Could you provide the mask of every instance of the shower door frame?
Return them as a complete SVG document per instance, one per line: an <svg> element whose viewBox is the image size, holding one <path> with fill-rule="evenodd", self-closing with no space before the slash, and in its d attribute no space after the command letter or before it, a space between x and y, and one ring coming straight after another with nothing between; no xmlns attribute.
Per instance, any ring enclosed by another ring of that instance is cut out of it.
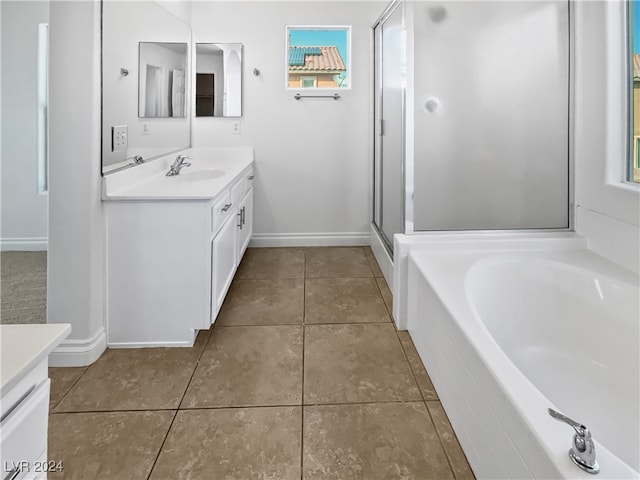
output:
<svg viewBox="0 0 640 480"><path fill-rule="evenodd" d="M382 121L384 113L383 108L382 74L384 66L382 51L382 25L400 8L402 30L401 36L404 64L409 68L406 61L407 55L406 49L407 40L406 2L402 0L392 0L372 26L373 40L373 106L374 106L372 131L373 139L373 197L371 226L372 225L389 255L393 258L393 238L388 238L382 229L383 221L382 207L383 203L383 194L381 186L382 178L381 170L384 160L382 156L382 138L384 134ZM404 76L402 89L401 118L400 136L402 148L400 154L401 158L400 175L401 214L404 231L397 233L405 233L407 227L406 214L407 200L406 189L408 184L407 179L407 123L407 91L407 83L408 75ZM377 188L380 183L380 190Z"/></svg>

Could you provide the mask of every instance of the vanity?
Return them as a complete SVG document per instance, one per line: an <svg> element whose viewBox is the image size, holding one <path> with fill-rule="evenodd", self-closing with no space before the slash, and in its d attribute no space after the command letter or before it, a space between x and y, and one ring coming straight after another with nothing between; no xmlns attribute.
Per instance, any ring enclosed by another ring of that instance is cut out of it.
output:
<svg viewBox="0 0 640 480"><path fill-rule="evenodd" d="M47 443L50 385L48 374L48 356L69 334L72 327L68 324L39 324L35 325L0 325L1 358L0 377L0 463L2 470L2 479L22 480L27 479L46 479L48 472L62 471L63 466L58 459L47 459Z"/></svg>
<svg viewBox="0 0 640 480"><path fill-rule="evenodd" d="M165 176L177 154L103 177L103 197L105 209L107 293L107 344L115 348L192 346L198 330L207 329L214 323L238 266L251 238L253 218L253 148L192 148L181 152L191 164L175 176Z"/></svg>

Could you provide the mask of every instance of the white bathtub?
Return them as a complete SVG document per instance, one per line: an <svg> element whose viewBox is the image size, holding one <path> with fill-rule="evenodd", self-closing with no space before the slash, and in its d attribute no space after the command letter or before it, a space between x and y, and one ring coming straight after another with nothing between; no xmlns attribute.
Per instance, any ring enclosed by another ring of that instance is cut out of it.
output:
<svg viewBox="0 0 640 480"><path fill-rule="evenodd" d="M640 289L637 275L583 248L580 241L551 241L531 247L531 242L460 242L436 245L409 253L407 320L409 332L424 362L477 478L548 478L588 479L640 478ZM595 476L582 471L571 462L567 454L573 437L573 429L547 415L549 406L590 427L595 442L600 474Z"/></svg>

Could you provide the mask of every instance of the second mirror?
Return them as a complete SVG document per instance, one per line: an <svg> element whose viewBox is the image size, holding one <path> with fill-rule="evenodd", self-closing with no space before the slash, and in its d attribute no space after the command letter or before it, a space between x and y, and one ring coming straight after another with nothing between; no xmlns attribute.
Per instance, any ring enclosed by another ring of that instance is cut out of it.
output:
<svg viewBox="0 0 640 480"><path fill-rule="evenodd" d="M196 50L195 112L196 117L240 117L242 113L242 43L196 43Z"/></svg>

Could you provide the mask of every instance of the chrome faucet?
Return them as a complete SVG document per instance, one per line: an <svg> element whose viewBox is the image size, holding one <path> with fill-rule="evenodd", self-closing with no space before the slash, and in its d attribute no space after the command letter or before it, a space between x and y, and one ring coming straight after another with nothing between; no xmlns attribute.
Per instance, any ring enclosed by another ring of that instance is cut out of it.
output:
<svg viewBox="0 0 640 480"><path fill-rule="evenodd" d="M564 422L571 426L576 432L573 438L573 443L571 448L568 453L572 461L581 469L589 473L595 474L599 473L599 465L596 459L595 448L590 431L586 426L577 422L554 410L549 407L548 412L553 418Z"/></svg>
<svg viewBox="0 0 640 480"><path fill-rule="evenodd" d="M183 155L178 155L176 159L171 166L169 171L166 174L166 176L174 176L178 175L183 167L190 167L191 163L184 160L193 158Z"/></svg>

